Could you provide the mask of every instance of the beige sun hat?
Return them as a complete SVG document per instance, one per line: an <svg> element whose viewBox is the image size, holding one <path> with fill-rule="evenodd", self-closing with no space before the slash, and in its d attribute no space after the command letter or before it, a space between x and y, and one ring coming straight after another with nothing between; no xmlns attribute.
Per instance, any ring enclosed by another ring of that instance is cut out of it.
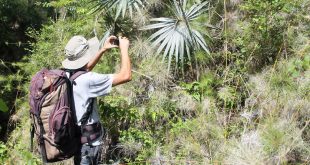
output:
<svg viewBox="0 0 310 165"><path fill-rule="evenodd" d="M67 44L65 48L65 53L66 59L62 62L62 66L67 69L77 69L81 68L87 64L95 55L99 49L100 43L97 37L92 38L87 41L83 36L78 35L71 38Z"/></svg>

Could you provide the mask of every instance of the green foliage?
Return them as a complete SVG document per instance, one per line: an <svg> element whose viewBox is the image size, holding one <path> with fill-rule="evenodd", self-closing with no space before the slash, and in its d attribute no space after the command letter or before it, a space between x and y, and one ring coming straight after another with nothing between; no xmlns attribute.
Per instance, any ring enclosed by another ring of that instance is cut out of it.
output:
<svg viewBox="0 0 310 165"><path fill-rule="evenodd" d="M140 136L142 132L152 131L153 137L156 132L160 134L162 132L157 132L164 127L162 122L168 121L170 117L176 115L174 107L171 104L162 94L158 93L152 95L150 100L144 103L143 107L137 109L136 104L130 104L126 98L122 96L109 96L102 100L100 109L103 109L102 117L105 124L109 129L115 133L120 129L121 134L120 138L132 138L132 136ZM143 146L145 147L150 145L150 140L146 140L148 141L143 141ZM136 126L136 129L132 129L132 126ZM145 134L146 137L150 138ZM166 124L171 124L170 122ZM143 139L145 138L139 137Z"/></svg>
<svg viewBox="0 0 310 165"><path fill-rule="evenodd" d="M1 140L6 140L6 133L4 128L7 128L7 124L9 115L16 111L16 99L22 94L21 89L21 82L24 78L19 71L20 68L15 64L24 57L26 53L26 49L29 48L29 42L31 39L25 34L25 30L30 26L35 29L41 28L42 24L46 22L47 18L50 14L50 11L46 10L43 10L35 5L33 1L21 0L0 0L0 37L0 50L1 54L0 61L0 85L1 89L0 93L0 97L4 101L1 101L1 107L0 114L1 112L0 127L1 127L0 134Z"/></svg>
<svg viewBox="0 0 310 165"><path fill-rule="evenodd" d="M8 108L6 104L3 100L3 99L0 98L0 111L5 112L9 111L8 110Z"/></svg>
<svg viewBox="0 0 310 165"><path fill-rule="evenodd" d="M183 160L183 159L191 161L196 161L203 164L210 163L207 157L206 159L205 155L209 155L211 157L215 156L218 151L219 147L224 140L224 132L222 128L218 125L216 123L213 119L204 115L201 115L195 119L186 121L181 121L173 125L169 132L169 135L166 143L162 149L161 154L163 154L163 157L169 160Z"/></svg>
<svg viewBox="0 0 310 165"><path fill-rule="evenodd" d="M30 29L28 32L29 36L34 37L39 44L33 45L33 49L31 50L32 54L31 58L26 57L25 60L29 60L29 63L20 64L25 68L23 69L26 73L30 73L34 74L34 71L38 71L42 68L61 68L61 62L64 58L63 49L68 40L75 34L79 34L83 35L88 38L92 37L91 33L94 27L92 25L93 21L89 19L91 18L84 17L84 19L78 20L73 20L59 21L54 24L46 25L42 28L41 32L34 31Z"/></svg>
<svg viewBox="0 0 310 165"><path fill-rule="evenodd" d="M2 143L4 142L0 142L0 162L5 162L8 158L9 157L8 153L8 149L6 145L4 144Z"/></svg>
<svg viewBox="0 0 310 165"><path fill-rule="evenodd" d="M218 95L219 99L223 101L224 102L224 106L226 107L233 108L237 102L236 103L237 96L237 92L235 88L230 86L224 86L226 87L222 87L218 92Z"/></svg>
<svg viewBox="0 0 310 165"><path fill-rule="evenodd" d="M276 151L278 151L285 141L287 139L283 139L285 138L285 133L284 131L274 127L274 125L270 125L269 123L270 127L268 127L263 131L267 131L261 135L263 135L263 140L265 144L265 150L273 155L274 155Z"/></svg>
<svg viewBox="0 0 310 165"><path fill-rule="evenodd" d="M265 152L272 157L277 157L279 158L274 158L274 160L268 160L271 162L287 162L286 154L287 155L289 155L293 153L291 152L297 152L293 154L298 154L301 153L299 152L305 149L304 143L302 139L300 134L301 130L300 129L296 127L295 123L291 121L271 121L275 119L270 119L272 120L267 120L265 124L262 129L262 133L261 134L263 147Z"/></svg>
<svg viewBox="0 0 310 165"><path fill-rule="evenodd" d="M260 1L252 0L248 0L240 7L246 14L244 18L249 24L242 24L241 26L244 32L239 43L242 52L251 52L244 55L252 62L249 63L250 69L254 70L260 68L266 64L270 64L276 61L283 54L287 54L289 50L289 45L287 45L287 40L288 34L286 33L290 26L295 25L299 19L298 17L303 14L302 5L307 5L303 1L279 0L264 0ZM296 14L296 10L302 10L297 15Z"/></svg>
<svg viewBox="0 0 310 165"><path fill-rule="evenodd" d="M139 114L136 108L132 107L124 96L118 96L114 97L107 97L103 100L100 100L100 109L103 110L102 117L103 120L106 125L110 127L115 131L117 131L122 124L129 124L135 121L139 116Z"/></svg>
<svg viewBox="0 0 310 165"><path fill-rule="evenodd" d="M61 20L65 19L66 16L67 18L67 15L73 18L78 18L78 15L83 15L89 13L88 8L90 5L90 0L79 0L78 2L75 0L57 0L59 1L55 1L45 2L47 1L39 2L41 1L34 3L38 6L48 9L54 9L56 20L60 19Z"/></svg>
<svg viewBox="0 0 310 165"><path fill-rule="evenodd" d="M39 2L35 3L38 5L42 5L44 7L52 7L59 8L72 5L74 2L75 4L75 0L59 0L59 1L43 2Z"/></svg>
<svg viewBox="0 0 310 165"><path fill-rule="evenodd" d="M276 68L274 69L278 71L277 74L274 74L274 72L271 72L270 79L271 86L278 89L283 90L291 90L295 89L295 91L298 87L298 82L294 81L303 74L304 74L305 71L309 69L310 64L309 60L309 56L305 56L307 57L300 58L293 60L289 63L284 65L280 65Z"/></svg>
<svg viewBox="0 0 310 165"><path fill-rule="evenodd" d="M214 86L217 84L216 79L216 77L210 72L202 76L200 81L195 81L191 83L187 84L188 83L181 83L181 86L184 87L187 92L196 100L201 102L205 96L215 96L215 91L213 91Z"/></svg>
<svg viewBox="0 0 310 165"><path fill-rule="evenodd" d="M122 131L120 135L120 142L125 143L132 140L136 141L138 143L142 143L142 146L146 148L149 148L154 147L154 138L152 136L152 132L146 130L140 130L133 127L127 130Z"/></svg>
<svg viewBox="0 0 310 165"><path fill-rule="evenodd" d="M27 98L25 98L25 100L20 101L19 105L20 105L25 108L18 110L20 116L21 114L20 118L15 116L15 118L19 118L19 123L16 123L16 127L10 136L9 141L5 142L8 148L8 154L9 156L7 162L9 164L27 164L36 165L40 164L41 160L38 156L36 152L32 153L29 148L30 146L30 134L29 129L24 129L26 128L30 128L30 124L28 116L29 114L28 110L29 106L27 102ZM37 151L37 148L34 148L34 151ZM36 142L34 139L34 143L36 144Z"/></svg>
<svg viewBox="0 0 310 165"><path fill-rule="evenodd" d="M24 32L29 27L36 29L40 28L44 22L46 22L48 16L50 12L46 10L43 10L35 5L32 1L22 0L0 0L0 21L1 25L0 30L0 44L1 60L0 58L1 63L6 65L6 69L2 69L1 65L1 75L13 74L19 68L17 68L11 64L22 59L22 58L26 53L26 49L30 47L28 41L31 40ZM11 91L11 92L15 93L17 91ZM12 103L11 99L7 98Z"/></svg>

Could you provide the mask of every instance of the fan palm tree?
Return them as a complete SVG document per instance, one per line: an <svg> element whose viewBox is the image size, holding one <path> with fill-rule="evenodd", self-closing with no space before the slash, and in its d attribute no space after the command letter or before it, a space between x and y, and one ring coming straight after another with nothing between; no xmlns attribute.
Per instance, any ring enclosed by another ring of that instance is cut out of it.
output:
<svg viewBox="0 0 310 165"><path fill-rule="evenodd" d="M133 13L135 9L139 14L142 14L141 9L142 8L144 7L145 0L94 0L96 1L95 5L96 3L95 11L101 11L105 10L116 9L116 13L115 18L116 20L122 13L122 17L125 17L126 12L129 12L131 18L133 17Z"/></svg>
<svg viewBox="0 0 310 165"><path fill-rule="evenodd" d="M199 4L195 4L188 8L186 6L187 0L183 0L180 2L173 0L173 17L171 18L166 17L154 18L149 21L153 22L157 22L155 23L141 28L141 30L159 29L148 38L153 42L153 46L157 46L159 43L159 47L157 52L158 54L163 51L163 60L168 56L168 71L170 68L171 62L173 55L175 56L176 64L178 64L180 58L182 67L183 67L184 63L184 56L187 55L188 59L191 60L190 52L201 48L208 54L210 54L207 44L202 34L191 26L191 22L200 16L204 12L207 10L207 6L208 2L204 2Z"/></svg>

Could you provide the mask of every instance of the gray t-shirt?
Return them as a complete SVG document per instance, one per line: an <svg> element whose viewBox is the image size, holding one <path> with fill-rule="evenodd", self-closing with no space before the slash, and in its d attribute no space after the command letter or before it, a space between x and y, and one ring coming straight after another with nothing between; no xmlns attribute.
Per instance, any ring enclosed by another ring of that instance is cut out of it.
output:
<svg viewBox="0 0 310 165"><path fill-rule="evenodd" d="M85 113L90 103L92 98L95 98L101 96L107 95L111 91L112 87L113 78L112 74L100 74L92 72L88 72L86 73L81 75L77 78L75 79L75 83L73 86L73 90L75 106L76 111L77 121L79 121L84 113ZM93 110L89 120L88 121L87 125L95 123L100 121L98 110L97 102L95 101L94 105L93 106ZM97 138L99 139L91 144L95 146L100 144L99 138ZM82 123L78 123L79 125Z"/></svg>

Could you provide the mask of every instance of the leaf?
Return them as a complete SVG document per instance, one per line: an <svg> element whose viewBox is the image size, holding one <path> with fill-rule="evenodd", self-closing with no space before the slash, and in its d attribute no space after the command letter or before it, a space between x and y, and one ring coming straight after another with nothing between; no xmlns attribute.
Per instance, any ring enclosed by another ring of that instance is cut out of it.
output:
<svg viewBox="0 0 310 165"><path fill-rule="evenodd" d="M151 114L153 122L154 121L156 121L157 115L157 113L156 112L152 112Z"/></svg>
<svg viewBox="0 0 310 165"><path fill-rule="evenodd" d="M145 1L137 0L101 0L97 2L96 1L96 5L94 7L95 12L102 11L100 12L105 11L105 12L109 10L116 9L116 13L115 18L116 20L120 15L124 18L128 10L130 17L133 17L133 9L135 9L138 13L142 15L141 9L144 7L144 3L146 3Z"/></svg>
<svg viewBox="0 0 310 165"><path fill-rule="evenodd" d="M158 24L154 24L146 26L142 28L139 29L141 30L148 30L153 29L166 27L170 27L174 25L176 23L156 23Z"/></svg>
<svg viewBox="0 0 310 165"><path fill-rule="evenodd" d="M191 7L187 13L186 11L186 15L189 19L193 19L200 15L203 11L204 13L206 9L203 8L210 2L205 2L199 5L196 4Z"/></svg>
<svg viewBox="0 0 310 165"><path fill-rule="evenodd" d="M0 111L5 112L7 112L9 108L7 106L5 102L0 98Z"/></svg>
<svg viewBox="0 0 310 165"><path fill-rule="evenodd" d="M99 48L100 50L107 39L111 34L112 29L110 27L110 29L106 31L102 39L101 39Z"/></svg>
<svg viewBox="0 0 310 165"><path fill-rule="evenodd" d="M155 23L140 28L140 30L148 30L157 29L157 31L150 36L148 40L151 40L154 47L159 45L159 48L157 50L157 54L163 51L163 60L168 56L168 71L170 68L171 62L173 55L176 62L176 67L178 64L180 61L183 68L185 54L189 61L191 58L191 51L202 48L207 54L210 54L207 44L200 32L196 30L191 28L189 24L192 20L196 18L206 10L206 5L210 2L204 2L199 4L195 4L190 7L188 11L185 11L187 1L185 0L180 3L174 0L172 4L173 4L173 11L174 15L170 18L166 17L153 18L150 21Z"/></svg>

